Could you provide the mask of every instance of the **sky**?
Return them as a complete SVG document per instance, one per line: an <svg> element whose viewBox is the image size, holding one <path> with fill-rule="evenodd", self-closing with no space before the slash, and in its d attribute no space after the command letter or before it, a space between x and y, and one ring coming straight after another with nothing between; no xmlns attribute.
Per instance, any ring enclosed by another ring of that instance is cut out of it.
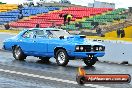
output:
<svg viewBox="0 0 132 88"><path fill-rule="evenodd" d="M116 4L116 8L125 8L132 7L132 0L95 0L97 1L106 2L115 3ZM91 3L95 1L93 0L70 0L72 4L80 5L84 6L88 6L88 3ZM26 1L27 0L0 0L2 2L4 2L12 4L19 4ZM46 0L47 2L52 1L61 1L59 0ZM40 0L33 0L35 2Z"/></svg>

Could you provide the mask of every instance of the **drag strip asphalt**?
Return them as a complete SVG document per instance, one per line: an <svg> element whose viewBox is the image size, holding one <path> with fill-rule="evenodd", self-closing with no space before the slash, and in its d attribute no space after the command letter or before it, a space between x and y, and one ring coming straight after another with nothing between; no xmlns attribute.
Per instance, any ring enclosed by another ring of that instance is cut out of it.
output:
<svg viewBox="0 0 132 88"><path fill-rule="evenodd" d="M77 82L68 80L60 79L51 77L43 76L32 74L19 72L9 70L1 69L0 68L0 72L3 72L13 74L27 76L37 78L49 80L60 82L72 84L77 84ZM111 88L109 87L100 86L93 84L85 84L87 85L83 85L85 86L99 88Z"/></svg>

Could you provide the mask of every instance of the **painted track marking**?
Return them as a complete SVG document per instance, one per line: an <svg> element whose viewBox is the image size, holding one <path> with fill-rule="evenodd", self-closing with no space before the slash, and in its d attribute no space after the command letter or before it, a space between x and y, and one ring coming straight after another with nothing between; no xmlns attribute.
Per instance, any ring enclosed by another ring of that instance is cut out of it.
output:
<svg viewBox="0 0 132 88"><path fill-rule="evenodd" d="M8 70L0 69L0 72L3 72L13 74L21 75L31 77L45 79L55 81L60 82L72 84L77 84L77 82L73 81L67 80L56 78L43 76L33 74L25 73L14 71ZM111 87L106 87L92 84L85 84L84 86L92 87L97 88L109 88Z"/></svg>

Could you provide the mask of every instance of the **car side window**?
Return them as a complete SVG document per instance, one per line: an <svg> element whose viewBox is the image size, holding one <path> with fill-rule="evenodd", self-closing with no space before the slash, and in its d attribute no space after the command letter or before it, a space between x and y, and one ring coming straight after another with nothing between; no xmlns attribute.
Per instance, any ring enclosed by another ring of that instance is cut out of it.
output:
<svg viewBox="0 0 132 88"><path fill-rule="evenodd" d="M33 38L34 34L34 32L32 31L29 31L25 32L22 36L25 38Z"/></svg>
<svg viewBox="0 0 132 88"><path fill-rule="evenodd" d="M46 33L48 38L54 38L53 34L49 31L47 29Z"/></svg>
<svg viewBox="0 0 132 88"><path fill-rule="evenodd" d="M43 30L36 30L35 33L36 38L45 38L46 37Z"/></svg>

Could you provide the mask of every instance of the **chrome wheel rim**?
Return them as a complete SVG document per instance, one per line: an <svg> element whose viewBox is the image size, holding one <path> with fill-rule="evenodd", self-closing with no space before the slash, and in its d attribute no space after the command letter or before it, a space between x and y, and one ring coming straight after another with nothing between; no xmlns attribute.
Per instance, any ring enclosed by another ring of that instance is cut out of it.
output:
<svg viewBox="0 0 132 88"><path fill-rule="evenodd" d="M65 61L65 54L62 52L61 51L58 55L58 60L60 64L64 63Z"/></svg>
<svg viewBox="0 0 132 88"><path fill-rule="evenodd" d="M21 53L20 48L16 48L18 49L15 49L15 57L16 55L17 59L20 54Z"/></svg>

